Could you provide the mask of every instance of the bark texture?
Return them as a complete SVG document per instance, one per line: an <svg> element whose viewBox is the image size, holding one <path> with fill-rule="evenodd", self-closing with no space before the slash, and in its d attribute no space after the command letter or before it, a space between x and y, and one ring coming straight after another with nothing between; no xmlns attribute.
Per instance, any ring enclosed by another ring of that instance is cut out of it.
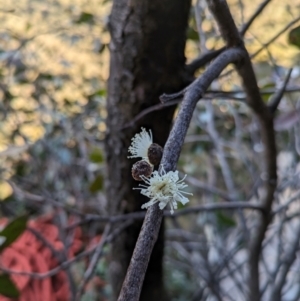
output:
<svg viewBox="0 0 300 301"><path fill-rule="evenodd" d="M139 121L133 127L122 128L128 123L142 110L159 102L159 94L177 92L185 86L185 58L184 54L186 29L190 5L190 1L182 0L114 0L109 24L111 35L110 51L111 49L110 76L108 84L106 154L107 158L107 178L106 189L111 213L126 213L140 210L141 205L146 201L140 194L131 189L139 184L131 178L131 166L136 160L127 159L129 145L134 134L140 131L141 126L152 130L155 142L163 146L167 139L175 107L171 107L149 114ZM114 300L118 296L142 223L137 222L130 227L115 241L111 252L110 271ZM163 272L162 268L163 246L163 225L150 260L140 300L144 301L153 300L166 300L163 287Z"/></svg>

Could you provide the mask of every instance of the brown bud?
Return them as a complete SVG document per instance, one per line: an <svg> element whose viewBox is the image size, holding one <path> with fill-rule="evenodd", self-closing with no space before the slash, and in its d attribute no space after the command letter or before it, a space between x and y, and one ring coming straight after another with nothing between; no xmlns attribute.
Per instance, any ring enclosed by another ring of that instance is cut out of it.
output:
<svg viewBox="0 0 300 301"><path fill-rule="evenodd" d="M163 152L163 148L159 145L155 143L152 143L148 149L148 154L149 162L154 165L159 165L162 157Z"/></svg>
<svg viewBox="0 0 300 301"><path fill-rule="evenodd" d="M144 160L141 160L137 162L132 166L132 177L137 181L142 181L142 179L140 176L150 177L151 174L153 170L153 168L148 162Z"/></svg>

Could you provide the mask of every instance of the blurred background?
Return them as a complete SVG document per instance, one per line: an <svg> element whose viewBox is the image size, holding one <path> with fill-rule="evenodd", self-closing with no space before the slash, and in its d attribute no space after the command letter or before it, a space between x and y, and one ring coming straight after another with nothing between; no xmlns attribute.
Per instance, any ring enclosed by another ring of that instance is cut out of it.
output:
<svg viewBox="0 0 300 301"><path fill-rule="evenodd" d="M107 129L106 116L107 82L109 75L109 24L112 1L106 0L0 0L0 205L1 249L0 300L81 300L86 301L111 300L114 290L109 278L110 244L101 245L101 236L105 235L105 218L111 214L105 190L107 171L104 147ZM267 234L261 267L263 296L267 300L272 281L276 278L276 267L280 266L280 255L298 234L300 189L300 52L300 0L288 1L273 0L256 19L245 35L245 43L253 62L259 87L266 104L289 77L274 121L278 148L278 171L279 181L274 208L276 216ZM228 67L213 83L202 101L197 105L177 168L183 175L188 174L186 180L193 195L188 206L235 201L247 201L257 203L260 195L262 154L264 147L261 142L257 120L245 103L245 96L238 77L232 67ZM165 285L169 300L220 300L215 290L220 291L224 300L245 300L245 244L248 228L252 227L253 211L197 210L190 215L166 218L163 261ZM225 46L216 25L204 1L192 1L189 13L186 35L185 53L187 65L200 54ZM297 252L284 282L282 300L300 300L300 261ZM242 28L260 5L260 0L229 0L228 4L238 28ZM97 263L91 266L96 250L101 250ZM201 67L194 75L199 76L205 70ZM112 240L118 237L118 233L110 233ZM87 267L92 267L91 275Z"/></svg>

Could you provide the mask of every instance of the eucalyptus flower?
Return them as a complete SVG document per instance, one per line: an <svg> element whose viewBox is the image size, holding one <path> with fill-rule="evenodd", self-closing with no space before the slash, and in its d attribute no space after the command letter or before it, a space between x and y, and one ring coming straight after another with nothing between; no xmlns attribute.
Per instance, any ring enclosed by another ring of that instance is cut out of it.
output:
<svg viewBox="0 0 300 301"><path fill-rule="evenodd" d="M150 198L150 201L142 205L142 209L146 209L155 204L155 203L159 203L159 207L162 211L169 203L171 215L173 214L175 209L177 209L177 203L179 202L184 205L189 202L189 199L183 195L193 195L182 190L188 186L184 182L186 175L183 179L179 180L178 171L172 171L166 172L162 166L161 175L158 171L154 171L149 178L142 176L141 177L147 185L139 184L140 188L133 188L141 190L141 194L142 194Z"/></svg>
<svg viewBox="0 0 300 301"><path fill-rule="evenodd" d="M153 145L153 139L151 130L149 130L149 134L143 127L141 132L136 134L132 139L132 141L131 145L128 150L132 155L133 156L128 156L128 158L137 158L141 157L144 160L149 161L148 156L148 150L152 143Z"/></svg>

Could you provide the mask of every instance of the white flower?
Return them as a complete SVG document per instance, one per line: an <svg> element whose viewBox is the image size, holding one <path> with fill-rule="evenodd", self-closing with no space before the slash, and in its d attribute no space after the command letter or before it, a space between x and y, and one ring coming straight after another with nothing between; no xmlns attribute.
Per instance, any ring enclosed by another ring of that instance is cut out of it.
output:
<svg viewBox="0 0 300 301"><path fill-rule="evenodd" d="M157 170L153 172L150 178L148 178L141 176L144 181L147 185L140 184L141 188L133 188L141 190L141 194L142 194L150 198L150 201L142 205L142 209L148 208L159 201L159 207L162 211L166 206L169 203L171 210L170 210L172 215L177 207L177 202L180 202L184 205L190 201L182 194L191 195L193 194L181 190L188 186L183 182L186 176L181 180L179 180L178 171L169 171L167 174L162 166L162 174L160 175Z"/></svg>
<svg viewBox="0 0 300 301"><path fill-rule="evenodd" d="M144 160L149 161L148 158L148 149L153 142L152 133L150 129L148 134L148 132L143 127L141 132L136 134L132 139L132 141L131 145L128 150L132 155L133 156L128 156L128 158L136 158L140 157Z"/></svg>

